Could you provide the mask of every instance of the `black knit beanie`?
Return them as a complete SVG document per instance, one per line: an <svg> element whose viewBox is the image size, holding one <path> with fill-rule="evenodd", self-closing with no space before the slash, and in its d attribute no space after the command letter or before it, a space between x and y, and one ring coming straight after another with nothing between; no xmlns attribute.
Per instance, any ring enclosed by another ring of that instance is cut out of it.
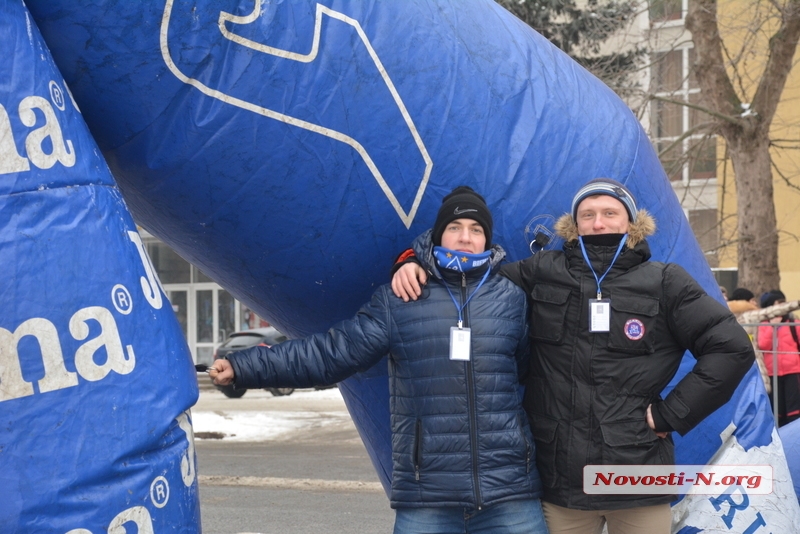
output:
<svg viewBox="0 0 800 534"><path fill-rule="evenodd" d="M753 293L745 288L735 288L731 295L729 300L734 301L748 301L754 298L755 296Z"/></svg>
<svg viewBox="0 0 800 534"><path fill-rule="evenodd" d="M447 225L454 220L464 218L477 221L483 228L486 239L486 250L490 249L492 240L493 219L483 197L468 186L458 186L445 196L432 229L432 241L435 246L441 246L441 239Z"/></svg>

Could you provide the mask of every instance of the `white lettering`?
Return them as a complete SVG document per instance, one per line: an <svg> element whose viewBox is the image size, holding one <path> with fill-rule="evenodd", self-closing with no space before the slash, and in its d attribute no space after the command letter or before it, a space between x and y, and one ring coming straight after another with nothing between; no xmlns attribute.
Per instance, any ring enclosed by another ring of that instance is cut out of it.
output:
<svg viewBox="0 0 800 534"><path fill-rule="evenodd" d="M186 453L181 458L181 473L183 482L186 487L190 487L194 482L196 476L195 467L195 454L193 438L193 428L190 419L190 412L187 411L179 415L177 419L179 426L186 435L188 445Z"/></svg>
<svg viewBox="0 0 800 534"><path fill-rule="evenodd" d="M163 304L162 295L163 289L150 259L144 248L141 238L137 232L133 231L128 231L129 239L135 244L145 271L146 277L141 277L140 280L143 293L146 299L154 309L161 309Z"/></svg>
<svg viewBox="0 0 800 534"><path fill-rule="evenodd" d="M81 113L77 103L76 103L70 89L69 88L65 81L64 82L64 86L72 104L75 110Z"/></svg>
<svg viewBox="0 0 800 534"><path fill-rule="evenodd" d="M32 336L38 340L45 372L45 377L38 381L40 393L71 387L78 384L77 374L67 371L64 365L62 352L56 328L51 322L41 318L33 318L24 322L12 333L5 329L0 328L0 401L23 397L33 394L33 386L22 377L20 360L18 354L18 343L24 336Z"/></svg>
<svg viewBox="0 0 800 534"><path fill-rule="evenodd" d="M68 371L65 366L62 349L57 329L53 323L43 318L33 318L23 322L13 333L0 327L0 402L32 395L34 391L32 384L24 379L18 345L23 337L32 336L38 343L45 374L38 382L39 393L45 393L78 385L78 375L89 381L98 381L113 371L122 375L128 374L134 369L136 359L132 345L123 346L115 320L110 311L102 307L87 307L76 312L69 321L69 331L77 341L85 340L89 334L88 321L93 320L100 324L100 334L79 347L75 355L75 365L77 373ZM93 356L100 348L106 348L106 363L98 364Z"/></svg>
<svg viewBox="0 0 800 534"><path fill-rule="evenodd" d="M30 96L23 99L19 106L19 116L22 123L30 128L36 124L36 115L33 109L38 109L44 114L45 124L29 133L26 139L25 145L28 157L33 164L42 169L50 169L57 161L70 168L75 164L76 158L72 142L64 139L57 117L49 101L39 96ZM43 144L48 137L51 142L53 151L49 154L44 151Z"/></svg>
<svg viewBox="0 0 800 534"><path fill-rule="evenodd" d="M136 525L138 534L153 534L153 530L152 519L147 509L141 506L137 506L125 510L119 513L110 523L107 530L107 534L126 534L125 523L132 522ZM68 530L65 534L92 534L91 530L80 528Z"/></svg>
<svg viewBox="0 0 800 534"><path fill-rule="evenodd" d="M0 174L4 174L27 171L31 168L30 167L27 159L19 155L15 143L8 113L4 107L0 104Z"/></svg>
<svg viewBox="0 0 800 534"><path fill-rule="evenodd" d="M108 530L108 534L126 534L127 530L123 525L128 522L134 522L137 527L138 534L153 534L153 529L152 520L147 508L141 506L138 506L125 510L116 516L109 525Z"/></svg>
<svg viewBox="0 0 800 534"><path fill-rule="evenodd" d="M95 306L82 309L75 313L70 320L69 327L71 333L75 339L80 341L86 339L89 334L88 320L94 320L100 323L101 329L100 335L80 346L75 355L75 366L79 374L87 380L92 381L101 380L112 370L121 375L129 374L135 367L135 357L132 345L127 345L127 359L125 356L116 323L110 312L105 308ZM95 362L94 355L99 349L105 347L107 356L105 364L99 365Z"/></svg>

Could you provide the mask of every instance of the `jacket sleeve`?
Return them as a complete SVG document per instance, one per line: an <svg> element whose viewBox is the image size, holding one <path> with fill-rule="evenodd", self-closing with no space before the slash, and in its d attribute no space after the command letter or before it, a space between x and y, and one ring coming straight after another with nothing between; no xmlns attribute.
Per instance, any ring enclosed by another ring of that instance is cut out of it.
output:
<svg viewBox="0 0 800 534"><path fill-rule="evenodd" d="M729 310L707 294L683 268L676 264L666 264L663 279L663 292L668 322L671 334L682 347L690 351L697 360L692 370L684 376L664 401L653 406L672 428L684 435L730 399L739 383L752 366L755 357L753 347L746 333Z"/></svg>
<svg viewBox="0 0 800 534"><path fill-rule="evenodd" d="M300 339L287 341L270 347L259 346L232 353L227 356L234 370L234 386L239 388L290 387L301 388L334 384L358 372L367 370L389 352L389 309L387 303L387 286L383 286L374 293L370 302L362 307L354 318L339 323L326 332Z"/></svg>
<svg viewBox="0 0 800 534"><path fill-rule="evenodd" d="M500 267L499 274L505 277L525 291L528 296L532 290L535 277L535 265L534 260L535 256L511 263L504 264Z"/></svg>

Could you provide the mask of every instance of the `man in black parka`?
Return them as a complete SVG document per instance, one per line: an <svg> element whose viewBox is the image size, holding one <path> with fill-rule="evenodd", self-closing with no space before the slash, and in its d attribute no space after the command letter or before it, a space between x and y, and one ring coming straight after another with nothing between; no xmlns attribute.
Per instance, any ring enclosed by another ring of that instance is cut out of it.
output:
<svg viewBox="0 0 800 534"><path fill-rule="evenodd" d="M670 503L676 495L586 495L583 486L584 465L674 465L672 430L684 435L731 398L733 392L754 361L752 345L730 311L707 294L689 274L677 264L650 261L650 251L646 238L655 231L655 220L644 210L637 210L633 195L620 183L607 178L588 182L574 197L571 212L560 218L555 229L566 241L562 251L542 251L529 258L503 267L500 272L525 290L531 310L531 372L526 382L525 405L537 444L537 462L544 487L544 507L550 533L596 533L607 523L609 533L669 534L671 521ZM402 265L392 282L397 296L413 299L418 290L418 265ZM674 376L687 349L697 360L695 366L662 401L660 394Z"/></svg>

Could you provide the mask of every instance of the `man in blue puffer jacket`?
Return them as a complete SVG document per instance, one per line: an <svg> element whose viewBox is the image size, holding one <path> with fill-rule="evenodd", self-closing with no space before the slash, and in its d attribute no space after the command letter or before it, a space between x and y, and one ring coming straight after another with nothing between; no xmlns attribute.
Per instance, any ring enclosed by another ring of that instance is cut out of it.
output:
<svg viewBox="0 0 800 534"><path fill-rule="evenodd" d="M541 485L535 463L534 443L520 397L520 378L527 366L528 350L525 294L514 284L495 273L506 253L500 246L491 244L492 218L483 198L467 186L460 186L445 197L433 228L414 241L415 254L434 276L422 297L411 305L394 296L388 284L380 287L352 319L336 324L329 332L268 347L255 347L228 355L226 360L216 360L211 375L217 385L234 384L236 388L305 387L333 384L370 367L389 354L393 467L391 505L396 510L395 533L547 533L540 502Z"/></svg>

